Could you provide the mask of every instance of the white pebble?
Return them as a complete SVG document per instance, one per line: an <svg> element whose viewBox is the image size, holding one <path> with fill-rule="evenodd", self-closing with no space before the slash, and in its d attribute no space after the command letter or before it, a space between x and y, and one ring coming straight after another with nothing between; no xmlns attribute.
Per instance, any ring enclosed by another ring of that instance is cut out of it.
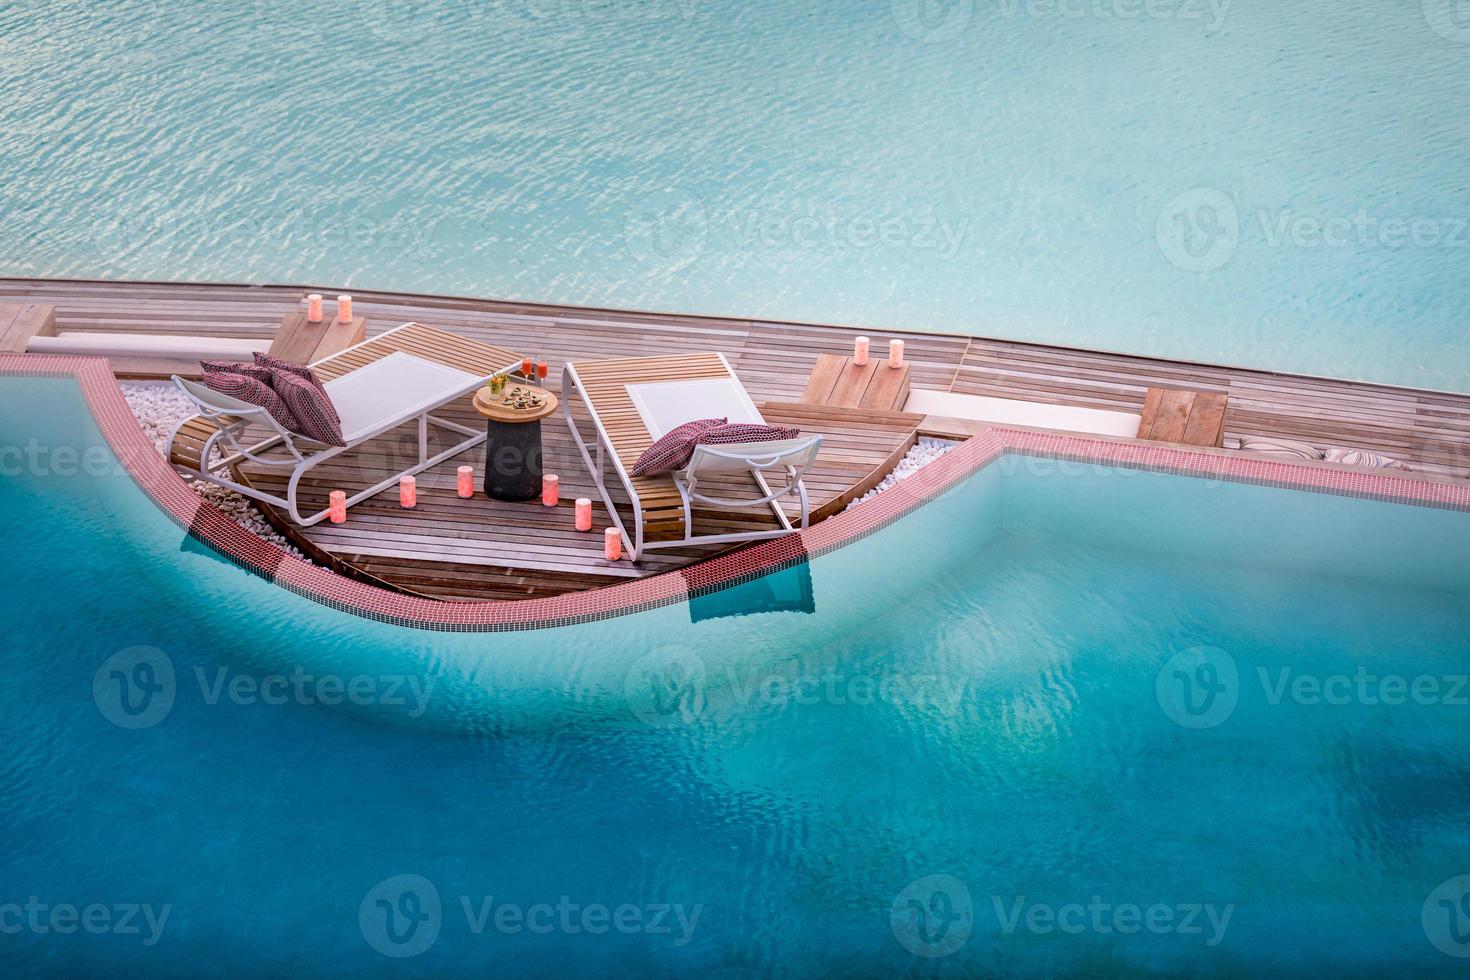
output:
<svg viewBox="0 0 1470 980"><path fill-rule="evenodd" d="M889 474L876 486L861 497L854 500L848 505L849 509L875 497L912 475L925 466L954 449L959 443L951 441L922 437Z"/></svg>

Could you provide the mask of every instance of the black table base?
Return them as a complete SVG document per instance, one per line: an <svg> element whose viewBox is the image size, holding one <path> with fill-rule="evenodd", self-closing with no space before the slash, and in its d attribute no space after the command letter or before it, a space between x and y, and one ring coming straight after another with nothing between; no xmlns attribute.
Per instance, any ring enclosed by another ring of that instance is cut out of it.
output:
<svg viewBox="0 0 1470 980"><path fill-rule="evenodd" d="M487 421L486 455L484 493L490 498L505 501L524 501L540 498L543 473L540 421L510 423L491 420Z"/></svg>

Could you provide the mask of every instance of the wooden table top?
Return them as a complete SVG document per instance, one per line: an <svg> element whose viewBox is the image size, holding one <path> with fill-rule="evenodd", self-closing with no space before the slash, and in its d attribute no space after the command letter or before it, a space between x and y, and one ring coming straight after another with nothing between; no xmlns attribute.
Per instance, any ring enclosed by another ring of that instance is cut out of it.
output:
<svg viewBox="0 0 1470 980"><path fill-rule="evenodd" d="M1206 447L1221 447L1223 443L1225 417L1229 401L1227 393L1159 388L1152 387L1147 390L1144 409L1138 433L1140 439Z"/></svg>
<svg viewBox="0 0 1470 980"><path fill-rule="evenodd" d="M491 396L489 386L481 387L474 396L473 405L476 411L490 420L508 423L526 423L541 420L556 411L559 403L555 394L543 388L510 382L499 395ZM542 399L536 407L517 408L513 402L518 398Z"/></svg>

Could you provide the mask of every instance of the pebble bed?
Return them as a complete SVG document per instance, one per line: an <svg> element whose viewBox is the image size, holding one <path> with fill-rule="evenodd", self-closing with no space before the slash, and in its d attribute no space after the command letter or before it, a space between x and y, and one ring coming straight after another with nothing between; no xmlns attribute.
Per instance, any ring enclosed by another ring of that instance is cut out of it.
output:
<svg viewBox="0 0 1470 980"><path fill-rule="evenodd" d="M850 503L846 509L851 509L895 486L903 480L911 476L928 464L936 460L956 448L960 443L952 441L929 438L921 438L892 471L874 488Z"/></svg>
<svg viewBox="0 0 1470 980"><path fill-rule="evenodd" d="M132 412L159 452L167 458L169 437L177 422L195 413L193 406L172 383L137 382L119 384ZM274 529L252 501L232 490L202 481L191 481L192 489L242 527L299 557L304 557L288 540Z"/></svg>

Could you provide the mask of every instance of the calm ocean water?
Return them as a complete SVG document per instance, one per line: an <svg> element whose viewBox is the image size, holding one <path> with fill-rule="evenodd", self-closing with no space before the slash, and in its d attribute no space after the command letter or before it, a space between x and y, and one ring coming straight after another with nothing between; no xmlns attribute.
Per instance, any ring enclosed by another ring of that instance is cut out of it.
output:
<svg viewBox="0 0 1470 980"><path fill-rule="evenodd" d="M21 0L0 7L0 274L309 282L956 331L1470 391L1463 341L1470 298L1470 179L1463 165L1470 138L1470 19L1455 0L865 0L820 4L738 0L448 0L444 2L68 3Z"/></svg>

